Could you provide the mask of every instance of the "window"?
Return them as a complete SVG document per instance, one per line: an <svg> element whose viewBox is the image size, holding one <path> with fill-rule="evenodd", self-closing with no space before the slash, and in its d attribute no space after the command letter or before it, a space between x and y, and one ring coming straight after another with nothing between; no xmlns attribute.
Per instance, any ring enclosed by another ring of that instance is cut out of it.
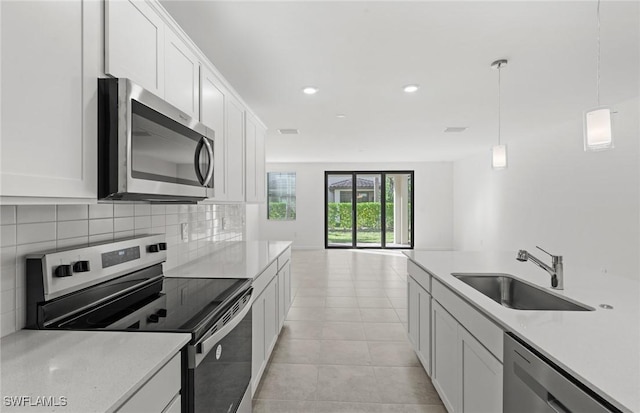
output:
<svg viewBox="0 0 640 413"><path fill-rule="evenodd" d="M295 172L268 172L268 220L295 220L296 216L296 176Z"/></svg>

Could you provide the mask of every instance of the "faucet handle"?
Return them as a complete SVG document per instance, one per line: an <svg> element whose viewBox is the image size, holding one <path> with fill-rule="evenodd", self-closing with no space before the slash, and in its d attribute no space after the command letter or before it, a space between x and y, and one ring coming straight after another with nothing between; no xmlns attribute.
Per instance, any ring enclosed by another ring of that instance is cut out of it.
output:
<svg viewBox="0 0 640 413"><path fill-rule="evenodd" d="M552 257L554 257L556 256L552 254L538 246L536 246L536 248L543 252Z"/></svg>
<svg viewBox="0 0 640 413"><path fill-rule="evenodd" d="M554 255L545 250L538 246L536 246L536 248L549 255L552 259L553 265L562 264L563 258L562 256L558 255Z"/></svg>

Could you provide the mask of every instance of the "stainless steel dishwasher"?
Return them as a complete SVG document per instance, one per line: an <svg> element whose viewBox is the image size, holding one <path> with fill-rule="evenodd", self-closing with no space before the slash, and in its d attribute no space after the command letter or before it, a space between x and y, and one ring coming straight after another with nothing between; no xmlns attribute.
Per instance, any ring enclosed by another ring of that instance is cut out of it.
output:
<svg viewBox="0 0 640 413"><path fill-rule="evenodd" d="M573 412L577 413L598 412L620 412L616 408L563 371L522 341L509 333L504 334L503 413L534 413L549 412L564 413Z"/></svg>

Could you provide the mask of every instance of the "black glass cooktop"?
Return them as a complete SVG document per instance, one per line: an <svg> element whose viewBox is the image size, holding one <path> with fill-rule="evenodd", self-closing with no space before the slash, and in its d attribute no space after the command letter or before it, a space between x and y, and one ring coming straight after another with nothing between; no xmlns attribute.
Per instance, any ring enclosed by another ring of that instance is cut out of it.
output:
<svg viewBox="0 0 640 413"><path fill-rule="evenodd" d="M49 324L47 328L79 330L91 330L98 329L179 332L192 333L195 337L202 333L225 311L233 304L235 298L251 287L251 281L246 279L167 278L161 277L152 282L147 281L139 288L134 288L115 297L105 297L103 303L81 311L75 311L73 316L62 317L58 320ZM102 291L113 291L117 286L95 286ZM132 281L118 280L120 286L129 287ZM72 300L71 296L65 300Z"/></svg>

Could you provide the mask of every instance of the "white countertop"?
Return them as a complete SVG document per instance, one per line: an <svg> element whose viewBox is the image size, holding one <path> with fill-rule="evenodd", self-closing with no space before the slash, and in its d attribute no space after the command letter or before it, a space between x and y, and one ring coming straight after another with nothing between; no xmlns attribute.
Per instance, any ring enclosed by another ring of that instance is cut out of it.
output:
<svg viewBox="0 0 640 413"><path fill-rule="evenodd" d="M404 254L409 258L505 329L512 332L526 341L579 380L623 411L630 412L640 412L640 282L615 276L572 270L571 263L564 262L564 291L551 290L549 274L532 263L516 261L516 251L499 253L477 252L445 252L411 251ZM554 292L593 307L596 311L526 311L507 309L451 275L456 272L506 273L545 287ZM611 311L600 308L599 304L608 304L614 307Z"/></svg>
<svg viewBox="0 0 640 413"><path fill-rule="evenodd" d="M114 411L181 349L190 339L190 334L165 333L64 331L22 330L0 339L1 373L2 412L76 412L81 413ZM5 397L30 397L27 407L8 406ZM51 407L37 406L39 397L52 397L55 404L62 404L62 397L66 398L66 406Z"/></svg>
<svg viewBox="0 0 640 413"><path fill-rule="evenodd" d="M291 241L241 241L231 243L227 246L210 254L180 266L165 271L165 277L213 278L254 278L259 275L291 245Z"/></svg>

